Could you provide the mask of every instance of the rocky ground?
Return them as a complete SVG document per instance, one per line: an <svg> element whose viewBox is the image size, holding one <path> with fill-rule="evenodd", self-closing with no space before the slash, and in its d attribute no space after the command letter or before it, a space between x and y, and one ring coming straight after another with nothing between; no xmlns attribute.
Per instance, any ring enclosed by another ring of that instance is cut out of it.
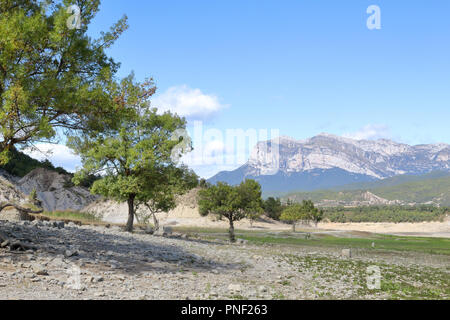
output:
<svg viewBox="0 0 450 320"><path fill-rule="evenodd" d="M7 235L36 246L37 251L16 252L0 248L0 299L322 299L378 299L414 296L419 292L427 297L443 299L449 299L449 272L450 260L447 256L412 253L403 253L370 252L362 250L353 251L351 257L343 256L341 249L331 248L295 247L271 245L232 244L219 240L208 240L176 235L165 237L139 233L131 234L123 232L117 227L108 228L40 221L28 222L12 222L0 221L0 230ZM368 290L366 268L373 265L380 266L382 277L389 280L380 289ZM406 290L404 286L390 287L406 281L410 287Z"/></svg>

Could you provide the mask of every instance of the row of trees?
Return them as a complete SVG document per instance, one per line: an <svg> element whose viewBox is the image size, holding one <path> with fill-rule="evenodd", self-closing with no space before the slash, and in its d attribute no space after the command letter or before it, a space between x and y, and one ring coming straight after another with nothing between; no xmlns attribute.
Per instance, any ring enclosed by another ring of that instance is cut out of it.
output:
<svg viewBox="0 0 450 320"><path fill-rule="evenodd" d="M294 233L296 226L299 223L308 224L312 222L316 225L323 219L324 213L322 209L315 208L313 202L309 200L303 200L302 203L293 203L287 206L283 211L280 217L280 220L290 222L292 225Z"/></svg>
<svg viewBox="0 0 450 320"><path fill-rule="evenodd" d="M443 221L450 212L450 209L445 207L438 207L423 205L417 206L369 206L354 208L347 208L343 207L329 208L324 208L324 218L332 222L346 223L351 222L395 222L393 223L407 222Z"/></svg>

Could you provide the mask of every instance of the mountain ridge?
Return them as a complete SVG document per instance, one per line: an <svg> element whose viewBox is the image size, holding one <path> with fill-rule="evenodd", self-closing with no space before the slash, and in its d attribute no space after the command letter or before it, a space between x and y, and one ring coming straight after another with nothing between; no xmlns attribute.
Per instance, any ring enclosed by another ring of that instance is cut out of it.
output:
<svg viewBox="0 0 450 320"><path fill-rule="evenodd" d="M436 171L450 171L450 145L445 143L431 144L423 144L412 146L386 139L372 140L359 140L322 133L314 137L304 140L298 140L284 136L271 140L259 142L254 149L247 163L233 171L222 171L209 179L209 183L216 183L220 181L236 184L245 179L251 178L261 182L264 191L288 191L298 189L298 185L303 186L301 190L307 191L347 184L357 177L355 182L364 182L383 179L399 175L418 175ZM347 174L336 177L336 170L341 170Z"/></svg>

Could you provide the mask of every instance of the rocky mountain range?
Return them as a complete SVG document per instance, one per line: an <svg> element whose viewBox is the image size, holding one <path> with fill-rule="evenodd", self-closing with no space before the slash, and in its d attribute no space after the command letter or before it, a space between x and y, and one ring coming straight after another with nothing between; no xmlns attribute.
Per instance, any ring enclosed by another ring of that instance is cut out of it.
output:
<svg viewBox="0 0 450 320"><path fill-rule="evenodd" d="M207 180L212 183L221 181L233 184L239 183L245 179L251 178L260 182L264 192L308 191L333 187L359 182L374 181L400 175L417 175L437 171L450 171L450 145L444 143L440 144L418 145L413 146L384 139L376 140L355 140L324 133L306 140L297 140L287 137L282 137L268 141L259 142L253 151L247 163L234 171L222 172Z"/></svg>

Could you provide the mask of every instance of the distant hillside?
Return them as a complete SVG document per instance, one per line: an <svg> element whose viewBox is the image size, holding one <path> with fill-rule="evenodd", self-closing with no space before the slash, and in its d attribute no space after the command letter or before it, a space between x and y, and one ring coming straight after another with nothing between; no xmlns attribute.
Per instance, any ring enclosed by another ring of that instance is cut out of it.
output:
<svg viewBox="0 0 450 320"><path fill-rule="evenodd" d="M60 167L55 167L51 162L47 160L41 161L34 159L20 151L14 149L10 152L12 157L9 162L5 165L0 167L2 169L14 176L23 177L35 169L42 168L57 172L63 174L69 174L66 170Z"/></svg>
<svg viewBox="0 0 450 320"><path fill-rule="evenodd" d="M426 180L438 178L448 177L450 176L450 172L442 171L435 171L430 173L422 175L400 175L388 178L381 180L372 181L368 182L361 182L344 185L337 187L333 188L329 188L329 190L340 191L347 190L366 190L379 188L386 187L391 187L411 182L421 181Z"/></svg>
<svg viewBox="0 0 450 320"><path fill-rule="evenodd" d="M214 184L221 181L231 184L237 184L246 179L254 179L260 182L264 193L304 191L304 192L325 189L333 189L352 183L366 183L402 175L421 175L436 171L450 172L450 145L444 143L412 146L384 139L376 140L356 140L323 133L306 140L297 140L287 137L281 137L267 141L258 142L247 162L239 168L233 171L223 171L212 177L207 181Z"/></svg>
<svg viewBox="0 0 450 320"><path fill-rule="evenodd" d="M305 199L311 200L319 205L328 206L347 205L345 206L360 205L371 205L408 204L431 204L445 206L450 206L450 175L439 173L434 173L426 175L412 177L410 176L396 177L380 181L362 184L370 188L362 188L358 190L322 190L310 192L298 192L290 193L282 197L285 200L289 198L294 201L301 201Z"/></svg>

